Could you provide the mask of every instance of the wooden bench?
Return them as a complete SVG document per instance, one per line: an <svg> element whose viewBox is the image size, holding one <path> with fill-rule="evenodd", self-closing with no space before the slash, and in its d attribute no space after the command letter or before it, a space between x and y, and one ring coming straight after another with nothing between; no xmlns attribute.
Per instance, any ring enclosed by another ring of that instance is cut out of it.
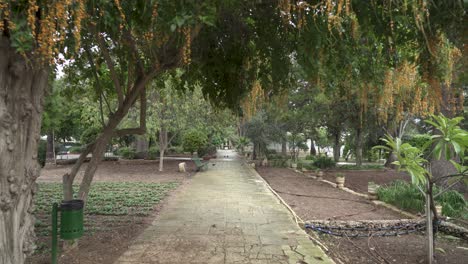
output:
<svg viewBox="0 0 468 264"><path fill-rule="evenodd" d="M208 162L202 162L202 160L201 159L197 157L193 157L192 159L197 167L197 170L195 171L206 170L208 169Z"/></svg>

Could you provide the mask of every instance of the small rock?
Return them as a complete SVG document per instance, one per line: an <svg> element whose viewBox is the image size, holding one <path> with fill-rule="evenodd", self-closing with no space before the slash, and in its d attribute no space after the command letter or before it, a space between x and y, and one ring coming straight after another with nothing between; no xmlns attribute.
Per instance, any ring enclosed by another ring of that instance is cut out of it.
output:
<svg viewBox="0 0 468 264"><path fill-rule="evenodd" d="M179 172L186 172L186 163L184 162L180 163L179 164Z"/></svg>

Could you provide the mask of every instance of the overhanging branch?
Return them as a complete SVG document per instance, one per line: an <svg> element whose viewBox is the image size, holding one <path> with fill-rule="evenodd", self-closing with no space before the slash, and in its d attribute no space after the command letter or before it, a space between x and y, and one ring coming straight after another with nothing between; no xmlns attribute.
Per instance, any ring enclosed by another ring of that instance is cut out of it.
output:
<svg viewBox="0 0 468 264"><path fill-rule="evenodd" d="M114 84L117 93L119 105L120 107L123 103L124 98L123 94L123 91L118 77L114 67L114 64L111 57L110 56L107 46L101 34L95 29L94 25L90 24L90 27L96 36L97 41L99 48L101 51L106 62L108 69L110 70L111 78Z"/></svg>

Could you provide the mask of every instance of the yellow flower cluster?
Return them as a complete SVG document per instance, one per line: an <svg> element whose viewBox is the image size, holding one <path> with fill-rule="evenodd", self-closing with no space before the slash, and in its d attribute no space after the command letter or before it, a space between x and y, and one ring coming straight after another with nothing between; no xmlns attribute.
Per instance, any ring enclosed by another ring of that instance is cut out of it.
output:
<svg viewBox="0 0 468 264"><path fill-rule="evenodd" d="M257 79L253 84L252 88L248 96L246 96L242 103L242 107L244 114L244 118L246 121L250 120L252 116L254 116L265 100L265 96L263 88L262 88L260 83Z"/></svg>
<svg viewBox="0 0 468 264"><path fill-rule="evenodd" d="M82 20L85 16L84 0L73 0L51 1L44 2L37 0L27 0L28 5L26 12L26 18L29 29L34 41L31 54L39 59L40 62L47 64L54 64L59 52L59 47L62 47L69 29L70 20L74 18L74 26L73 33L75 38L76 48L78 48L79 44ZM15 30L16 26L10 19L11 7L8 1L0 0L0 31L4 30L6 20L9 30ZM39 10L42 13L38 15Z"/></svg>
<svg viewBox="0 0 468 264"><path fill-rule="evenodd" d="M191 63L191 28L187 26L182 29L182 34L183 32L185 42L183 48L182 46L183 52L183 63L187 65Z"/></svg>

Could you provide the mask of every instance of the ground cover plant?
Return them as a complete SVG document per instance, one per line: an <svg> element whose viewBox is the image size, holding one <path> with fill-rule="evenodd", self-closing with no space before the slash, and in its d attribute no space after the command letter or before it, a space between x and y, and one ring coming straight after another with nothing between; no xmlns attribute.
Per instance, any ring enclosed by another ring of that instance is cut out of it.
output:
<svg viewBox="0 0 468 264"><path fill-rule="evenodd" d="M167 192L177 187L178 183L149 183L127 182L107 182L103 183L99 182L92 186L85 208L85 214L108 215L149 215L153 207L166 196ZM52 203L62 201L62 185L59 183L39 183L40 191L36 198L36 214L50 214Z"/></svg>
<svg viewBox="0 0 468 264"><path fill-rule="evenodd" d="M345 170L373 170L384 169L384 167L383 165L375 164L363 165L359 166L355 165L351 165L345 164L347 165L340 165L338 168Z"/></svg>
<svg viewBox="0 0 468 264"><path fill-rule="evenodd" d="M404 181L398 180L386 186L382 187L378 189L378 194L379 200L392 204L402 209L424 214L424 207L425 203L424 196L416 186ZM462 194L454 190L451 190L441 194L434 201L442 206L442 213L444 216L455 217L464 219L468 219L468 205ZM436 193L440 192L440 187L433 187Z"/></svg>
<svg viewBox="0 0 468 264"><path fill-rule="evenodd" d="M92 245L95 241L107 236L112 233L116 232L125 233L125 236L136 235L138 230L143 226L146 220L147 216L151 215L156 207L170 191L175 189L179 184L175 182L159 183L127 182L98 182L92 186L85 208L85 220L84 224L85 232L84 236L81 240ZM35 199L36 206L34 213L36 217L35 225L37 237L37 249L35 253L35 257L31 258L29 263L45 263L44 260L48 260L50 256L51 224L51 209L54 202L60 202L62 199L62 187L61 183L50 183L43 182L39 183L39 191ZM77 184L74 188L78 188Z"/></svg>

